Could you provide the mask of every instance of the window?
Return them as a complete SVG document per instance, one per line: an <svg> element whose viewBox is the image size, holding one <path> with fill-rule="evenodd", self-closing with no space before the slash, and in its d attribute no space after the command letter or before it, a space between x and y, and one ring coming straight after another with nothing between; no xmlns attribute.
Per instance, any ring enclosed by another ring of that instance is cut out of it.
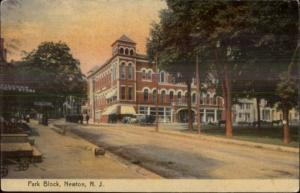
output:
<svg viewBox="0 0 300 193"><path fill-rule="evenodd" d="M166 92L163 90L161 93L161 102L164 103Z"/></svg>
<svg viewBox="0 0 300 193"><path fill-rule="evenodd" d="M244 109L245 105L244 104L240 104L240 108L243 109Z"/></svg>
<svg viewBox="0 0 300 193"><path fill-rule="evenodd" d="M139 109L139 114L147 114L148 112L148 108L145 106L140 106Z"/></svg>
<svg viewBox="0 0 300 193"><path fill-rule="evenodd" d="M132 100L133 98L133 88L132 87L128 87L128 100Z"/></svg>
<svg viewBox="0 0 300 193"><path fill-rule="evenodd" d="M245 121L250 121L250 113L245 113Z"/></svg>
<svg viewBox="0 0 300 193"><path fill-rule="evenodd" d="M121 79L125 79L125 73L126 75L125 69L125 65L123 62L120 67L120 75Z"/></svg>
<svg viewBox="0 0 300 193"><path fill-rule="evenodd" d="M148 101L148 93L149 93L148 89L145 89L144 92L144 101Z"/></svg>
<svg viewBox="0 0 300 193"><path fill-rule="evenodd" d="M144 70L142 70L142 79L146 79L146 71Z"/></svg>
<svg viewBox="0 0 300 193"><path fill-rule="evenodd" d="M181 99L181 92L178 92L177 97L179 99Z"/></svg>
<svg viewBox="0 0 300 193"><path fill-rule="evenodd" d="M128 67L128 79L133 79L133 68L131 64L129 64Z"/></svg>
<svg viewBox="0 0 300 193"><path fill-rule="evenodd" d="M192 96L192 103L196 103L196 93L193 93Z"/></svg>
<svg viewBox="0 0 300 193"><path fill-rule="evenodd" d="M172 91L170 91L169 96L171 102L173 99L174 92Z"/></svg>
<svg viewBox="0 0 300 193"><path fill-rule="evenodd" d="M250 104L248 102L246 105L246 109L250 109Z"/></svg>
<svg viewBox="0 0 300 193"><path fill-rule="evenodd" d="M130 55L132 56L134 53L133 49L130 50Z"/></svg>
<svg viewBox="0 0 300 193"><path fill-rule="evenodd" d="M156 102L157 100L157 90L154 90L152 94L152 95L153 100L152 98L153 102Z"/></svg>
<svg viewBox="0 0 300 193"><path fill-rule="evenodd" d="M151 72L152 71L148 71L146 77L146 79L151 80L151 75L152 77Z"/></svg>
<svg viewBox="0 0 300 193"><path fill-rule="evenodd" d="M128 51L129 52L127 48L125 50L125 55L128 55Z"/></svg>
<svg viewBox="0 0 300 193"><path fill-rule="evenodd" d="M121 99L124 100L125 98L126 89L123 85L121 88Z"/></svg>
<svg viewBox="0 0 300 193"><path fill-rule="evenodd" d="M164 72L160 72L160 82L165 82L165 76Z"/></svg>
<svg viewBox="0 0 300 193"><path fill-rule="evenodd" d="M120 48L119 52L120 54L124 54L124 49L122 48Z"/></svg>

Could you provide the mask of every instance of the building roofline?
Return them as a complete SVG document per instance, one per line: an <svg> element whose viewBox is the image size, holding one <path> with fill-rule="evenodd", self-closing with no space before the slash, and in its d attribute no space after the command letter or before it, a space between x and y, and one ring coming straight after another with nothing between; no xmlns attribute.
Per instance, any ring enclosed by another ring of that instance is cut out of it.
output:
<svg viewBox="0 0 300 193"><path fill-rule="evenodd" d="M112 46L118 42L121 42L129 44L136 45L136 43L131 39L124 34L121 36L121 37L114 41L111 45Z"/></svg>

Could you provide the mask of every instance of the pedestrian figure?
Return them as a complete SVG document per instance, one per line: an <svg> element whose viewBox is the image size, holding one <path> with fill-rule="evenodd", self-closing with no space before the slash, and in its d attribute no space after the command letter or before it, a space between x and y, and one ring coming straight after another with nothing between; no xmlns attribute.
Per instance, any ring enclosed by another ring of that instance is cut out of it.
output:
<svg viewBox="0 0 300 193"><path fill-rule="evenodd" d="M86 122L88 126L89 117L88 113L87 115L86 113Z"/></svg>
<svg viewBox="0 0 300 193"><path fill-rule="evenodd" d="M30 121L30 115L28 113L25 118L27 123L31 122Z"/></svg>
<svg viewBox="0 0 300 193"><path fill-rule="evenodd" d="M84 113L83 116L83 120L86 121L86 113Z"/></svg>
<svg viewBox="0 0 300 193"><path fill-rule="evenodd" d="M83 116L84 115L80 114L80 123L83 124Z"/></svg>

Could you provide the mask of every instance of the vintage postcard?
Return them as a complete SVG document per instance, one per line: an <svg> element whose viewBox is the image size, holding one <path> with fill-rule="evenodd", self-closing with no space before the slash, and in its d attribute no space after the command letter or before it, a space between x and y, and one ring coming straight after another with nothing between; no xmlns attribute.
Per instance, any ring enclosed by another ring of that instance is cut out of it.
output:
<svg viewBox="0 0 300 193"><path fill-rule="evenodd" d="M1 139L1 191L106 192L299 192L299 124L300 4L299 0L254 1L226 0L3 0L1 4L0 67L0 117Z"/></svg>

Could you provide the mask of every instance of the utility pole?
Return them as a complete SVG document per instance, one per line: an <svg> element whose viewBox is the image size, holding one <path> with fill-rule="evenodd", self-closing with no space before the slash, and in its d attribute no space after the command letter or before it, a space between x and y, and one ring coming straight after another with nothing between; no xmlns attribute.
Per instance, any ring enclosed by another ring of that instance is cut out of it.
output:
<svg viewBox="0 0 300 193"><path fill-rule="evenodd" d="M93 122L94 124L96 120L95 117L95 103L96 105L95 100L95 89L96 91L95 86L95 81L93 77L92 82L92 91L93 105L92 111L93 115Z"/></svg>
<svg viewBox="0 0 300 193"><path fill-rule="evenodd" d="M157 75L156 80L156 121L155 125L156 123L155 131L157 132L159 131L158 118L159 120L158 107L159 98L158 95L159 83L159 79L158 64L158 60L157 53L155 57L156 69L156 77Z"/></svg>
<svg viewBox="0 0 300 193"><path fill-rule="evenodd" d="M198 134L202 133L201 132L201 128L200 117L201 114L200 113L200 87L199 70L199 66L198 49L196 52L196 88L197 86L196 91L196 116L197 124Z"/></svg>

